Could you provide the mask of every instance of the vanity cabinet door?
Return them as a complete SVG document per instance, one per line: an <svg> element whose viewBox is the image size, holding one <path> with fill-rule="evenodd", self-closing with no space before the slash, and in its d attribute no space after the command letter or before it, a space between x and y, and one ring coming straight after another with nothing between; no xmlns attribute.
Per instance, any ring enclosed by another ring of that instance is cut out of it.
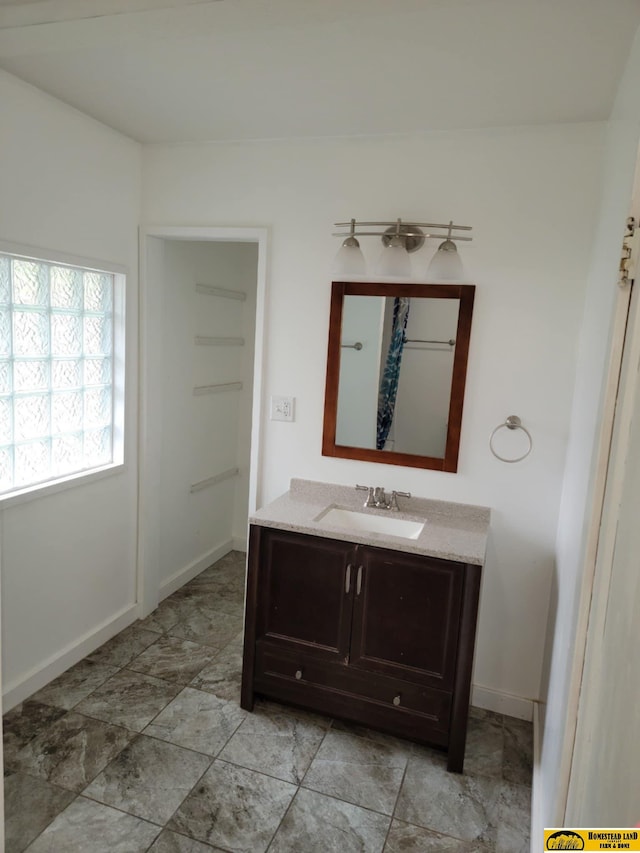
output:
<svg viewBox="0 0 640 853"><path fill-rule="evenodd" d="M376 671L450 692L454 684L464 581L465 564L366 546L360 549L357 556L359 581L357 585L352 630L350 664L359 668Z"/></svg>
<svg viewBox="0 0 640 853"><path fill-rule="evenodd" d="M269 644L300 651L318 658L343 661L348 657L355 571L352 567L356 547L350 543L269 529L261 538L260 553L260 588L258 593L257 638Z"/></svg>

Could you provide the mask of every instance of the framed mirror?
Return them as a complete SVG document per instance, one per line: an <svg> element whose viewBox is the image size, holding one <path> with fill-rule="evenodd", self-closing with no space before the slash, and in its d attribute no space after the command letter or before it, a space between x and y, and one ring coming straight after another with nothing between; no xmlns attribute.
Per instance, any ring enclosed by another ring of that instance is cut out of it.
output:
<svg viewBox="0 0 640 853"><path fill-rule="evenodd" d="M322 455L455 472L457 467L475 285L400 284L359 282L332 282Z"/></svg>

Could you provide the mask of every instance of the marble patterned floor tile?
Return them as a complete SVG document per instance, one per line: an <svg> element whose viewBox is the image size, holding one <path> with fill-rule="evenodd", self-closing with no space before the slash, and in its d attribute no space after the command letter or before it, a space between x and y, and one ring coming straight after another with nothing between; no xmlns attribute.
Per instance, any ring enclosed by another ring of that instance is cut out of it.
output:
<svg viewBox="0 0 640 853"><path fill-rule="evenodd" d="M164 830L149 850L149 853L224 853L220 848L216 848L204 843L170 831Z"/></svg>
<svg viewBox="0 0 640 853"><path fill-rule="evenodd" d="M237 567L231 565L223 566L220 561L202 572L181 588L180 592L187 595L196 592L200 593L205 592L214 594L218 591L236 583L240 573L238 571Z"/></svg>
<svg viewBox="0 0 640 853"><path fill-rule="evenodd" d="M259 701L250 716L239 708L246 555L233 551L168 598L148 618L133 625L5 716L5 758L6 770L7 853L47 853L265 853L351 853L467 853L529 853L532 747L531 724L478 708L471 708L464 776L446 773L446 754L369 729ZM109 722L99 708L145 727L142 736ZM394 774L406 760L406 777L397 796ZM78 705L89 704L97 693L93 711L82 717ZM194 671L198 647L204 648L205 663ZM397 806L385 845L393 799ZM379 751L397 756L386 766ZM154 705L154 695L164 696L161 706ZM502 754L496 734L502 727ZM83 797L85 784L96 791ZM105 690L115 678L116 692ZM390 784L384 777L385 770L392 770ZM347 748L333 740L346 737ZM296 786L308 766L302 788Z"/></svg>
<svg viewBox="0 0 640 853"><path fill-rule="evenodd" d="M210 757L141 735L99 774L84 792L86 796L134 815L162 825L166 823L200 778L210 764Z"/></svg>
<svg viewBox="0 0 640 853"><path fill-rule="evenodd" d="M303 781L305 787L387 815L392 814L408 760L406 749L400 749L345 733L331 730L326 736Z"/></svg>
<svg viewBox="0 0 640 853"><path fill-rule="evenodd" d="M478 842L470 842L438 834L424 828L405 823L398 820L393 820L384 849L384 853L493 853L492 849Z"/></svg>
<svg viewBox="0 0 640 853"><path fill-rule="evenodd" d="M140 819L84 798L80 796L68 806L27 849L28 853L97 853L145 853L160 831L160 827Z"/></svg>
<svg viewBox="0 0 640 853"><path fill-rule="evenodd" d="M208 693L187 687L144 729L144 734L190 749L213 756L217 755L245 719L247 712L241 709L238 704L222 700Z"/></svg>
<svg viewBox="0 0 640 853"><path fill-rule="evenodd" d="M481 775L496 778L502 778L503 769L504 741L503 723L501 718L496 719L496 715L490 716L486 715L480 718L474 716L469 718L468 722L464 766L464 773Z"/></svg>
<svg viewBox="0 0 640 853"><path fill-rule="evenodd" d="M194 588L200 587L201 589L218 588L222 587L228 590L243 591L245 585L246 559L240 561L234 560L227 561L224 557L222 560L207 569L191 581L187 586Z"/></svg>
<svg viewBox="0 0 640 853"><path fill-rule="evenodd" d="M389 818L351 804L311 791L300 789L284 818L269 849L269 853L341 853L381 853L389 824Z"/></svg>
<svg viewBox="0 0 640 853"><path fill-rule="evenodd" d="M4 831L5 835L5 853L21 853L75 797L74 793L55 786L43 780L34 778L22 773L9 773L4 779L5 809Z"/></svg>
<svg viewBox="0 0 640 853"><path fill-rule="evenodd" d="M246 552L234 550L230 552L206 569L204 573L209 573L216 576L223 577L244 577L247 556Z"/></svg>
<svg viewBox="0 0 640 853"><path fill-rule="evenodd" d="M128 669L183 685L187 684L204 668L212 662L217 652L212 649L187 640L169 636L163 636L127 665Z"/></svg>
<svg viewBox="0 0 640 853"><path fill-rule="evenodd" d="M104 664L85 659L69 669L31 697L35 701L69 710L89 695L119 670L117 667Z"/></svg>
<svg viewBox="0 0 640 853"><path fill-rule="evenodd" d="M206 570L180 589L180 593L184 598L205 595L212 596L216 595L221 589L225 588L226 582L224 578L215 576L208 570Z"/></svg>
<svg viewBox="0 0 640 853"><path fill-rule="evenodd" d="M188 620L182 621L169 630L169 634L206 645L215 647L219 650L227 644L242 628L242 617L239 613L236 617L208 607L194 607L189 616Z"/></svg>
<svg viewBox="0 0 640 853"><path fill-rule="evenodd" d="M174 607L211 607L231 615L241 615L244 608L244 595L245 591L244 562L239 571L237 567L219 568L217 564L204 571L190 582L174 593L171 598Z"/></svg>
<svg viewBox="0 0 640 853"><path fill-rule="evenodd" d="M412 758L409 762L398 800L395 813L396 818L448 836L452 836L467 841L480 841L492 847L496 837L502 781L483 776L449 773L444 766L421 758Z"/></svg>
<svg viewBox="0 0 640 853"><path fill-rule="evenodd" d="M87 657L89 660L120 668L125 666L158 639L158 632L146 630L135 623L122 631Z"/></svg>
<svg viewBox="0 0 640 853"><path fill-rule="evenodd" d="M510 717L504 717L504 749L503 776L506 781L518 784L531 786L533 771L533 728L532 723Z"/></svg>
<svg viewBox="0 0 640 853"><path fill-rule="evenodd" d="M209 692L224 700L239 702L240 697L242 670L242 649L233 641L222 650L216 654L211 663L199 672L191 682L192 687Z"/></svg>
<svg viewBox="0 0 640 853"><path fill-rule="evenodd" d="M162 601L155 610L144 619L137 621L136 626L142 629L159 633L164 633L174 626L179 620L178 606L180 599L175 599L171 596Z"/></svg>
<svg viewBox="0 0 640 853"><path fill-rule="evenodd" d="M181 806L166 827L201 841L239 853L264 853L297 790L295 786L277 779L216 760Z"/></svg>
<svg viewBox="0 0 640 853"><path fill-rule="evenodd" d="M75 710L86 715L127 728L133 731L140 732L179 692L180 686L160 679L123 669L107 681L90 696L77 705Z"/></svg>
<svg viewBox="0 0 640 853"><path fill-rule="evenodd" d="M405 751L408 757L413 754L415 748L422 749L428 749L405 739L355 723L343 720L333 719L331 727L333 731L337 731L346 733L397 749Z"/></svg>
<svg viewBox="0 0 640 853"><path fill-rule="evenodd" d="M16 755L14 765L23 772L44 779L65 789L79 792L114 758L122 751L132 738L132 733L122 728L72 712L67 712L65 716L47 726Z"/></svg>
<svg viewBox="0 0 640 853"><path fill-rule="evenodd" d="M241 629L229 642L225 648L227 649L231 647L239 649L241 651L243 651L244 645L244 631Z"/></svg>
<svg viewBox="0 0 640 853"><path fill-rule="evenodd" d="M18 753L50 724L62 718L66 713L64 709L29 700L21 703L5 714L3 721L3 738L4 764L6 768L11 769L14 765L14 761Z"/></svg>
<svg viewBox="0 0 640 853"><path fill-rule="evenodd" d="M504 719L504 715L487 709L480 708L476 706L470 705L469 708L469 717L480 720L492 720L497 723L502 724Z"/></svg>
<svg viewBox="0 0 640 853"><path fill-rule="evenodd" d="M501 790L498 811L498 821L495 848L495 853L529 853L530 847L531 812L531 787L503 782Z"/></svg>
<svg viewBox="0 0 640 853"><path fill-rule="evenodd" d="M171 596L172 608L178 617L178 621L184 621L190 617L194 609L203 608L210 608L214 606L223 588L212 581L207 584L202 583L196 586L187 585L179 590Z"/></svg>
<svg viewBox="0 0 640 853"><path fill-rule="evenodd" d="M256 703L254 712L249 714L219 755L222 760L275 777L294 784L300 784L326 733L329 721L321 717L270 703Z"/></svg>
<svg viewBox="0 0 640 853"><path fill-rule="evenodd" d="M208 600L202 599L202 603L206 606L207 604L216 610L234 616L242 616L244 609L244 587L237 589L230 587L222 587Z"/></svg>

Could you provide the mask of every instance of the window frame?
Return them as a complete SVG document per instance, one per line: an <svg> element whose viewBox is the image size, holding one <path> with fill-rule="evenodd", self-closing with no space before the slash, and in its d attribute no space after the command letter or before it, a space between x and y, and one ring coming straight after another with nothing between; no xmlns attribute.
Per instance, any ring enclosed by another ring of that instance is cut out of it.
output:
<svg viewBox="0 0 640 853"><path fill-rule="evenodd" d="M61 264L92 272L102 272L113 276L113 319L112 390L112 459L110 463L57 477L0 494L0 511L4 508L96 481L123 471L125 467L125 440L126 342L126 291L128 271L124 265L42 248L0 240L0 254L53 265Z"/></svg>

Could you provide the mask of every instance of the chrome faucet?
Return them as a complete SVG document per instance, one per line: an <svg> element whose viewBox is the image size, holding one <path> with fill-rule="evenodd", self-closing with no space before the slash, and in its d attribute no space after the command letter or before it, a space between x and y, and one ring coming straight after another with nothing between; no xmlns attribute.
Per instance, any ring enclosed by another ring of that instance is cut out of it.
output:
<svg viewBox="0 0 640 853"><path fill-rule="evenodd" d="M385 493L384 487L376 487L374 491L374 498L376 507L386 509L389 507Z"/></svg>
<svg viewBox="0 0 640 853"><path fill-rule="evenodd" d="M375 507L376 503L374 495L374 488L369 486L356 485L356 490L367 491L368 493L367 499L365 500L364 507Z"/></svg>
<svg viewBox="0 0 640 853"><path fill-rule="evenodd" d="M367 491L368 495L363 507L369 508L373 507L397 512L400 509L397 501L397 497L403 497L410 498L412 493L406 492L392 491L391 496L388 500L383 487L375 487L356 485L357 490Z"/></svg>
<svg viewBox="0 0 640 853"><path fill-rule="evenodd" d="M392 491L392 493L388 508L392 511L399 512L400 508L397 501L398 496L409 498L411 498L411 493L407 492Z"/></svg>

